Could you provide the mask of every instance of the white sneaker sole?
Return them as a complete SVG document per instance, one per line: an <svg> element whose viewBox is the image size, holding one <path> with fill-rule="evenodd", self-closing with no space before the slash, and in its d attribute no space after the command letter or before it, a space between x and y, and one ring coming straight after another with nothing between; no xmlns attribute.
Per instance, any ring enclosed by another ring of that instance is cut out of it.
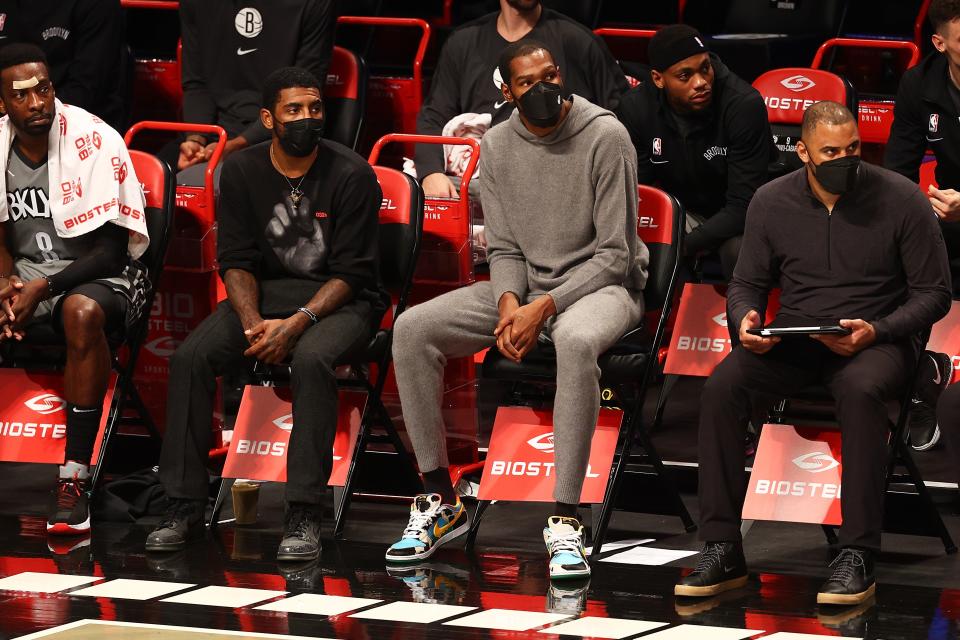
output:
<svg viewBox="0 0 960 640"><path fill-rule="evenodd" d="M463 524L449 532L436 541L433 546L421 553L402 557L390 556L389 549L385 556L386 561L393 563L402 564L419 561L428 558L442 546L448 542L462 535L468 531L470 526L469 517Z"/></svg>
<svg viewBox="0 0 960 640"><path fill-rule="evenodd" d="M932 437L929 441L920 445L915 445L911 444L911 448L916 451L921 452L929 450L935 447L939 442L941 437L941 433L938 423L935 427Z"/></svg>
<svg viewBox="0 0 960 640"><path fill-rule="evenodd" d="M570 580L583 579L591 576L591 570L588 563L585 569L572 571L563 569L562 567L558 567L555 571L553 566L550 567L550 580Z"/></svg>

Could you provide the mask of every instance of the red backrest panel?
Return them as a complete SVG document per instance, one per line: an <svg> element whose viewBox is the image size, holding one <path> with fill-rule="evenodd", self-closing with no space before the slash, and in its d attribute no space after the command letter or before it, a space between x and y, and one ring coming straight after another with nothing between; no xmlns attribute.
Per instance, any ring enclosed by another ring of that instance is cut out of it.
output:
<svg viewBox="0 0 960 640"><path fill-rule="evenodd" d="M637 229L638 236L646 244L671 244L673 232L673 202L667 194L659 189L645 185L639 185L638 190L639 199Z"/></svg>
<svg viewBox="0 0 960 640"><path fill-rule="evenodd" d="M133 165L134 172L143 186L146 203L145 207L164 208L163 198L165 191L165 174L162 161L150 154L135 150L130 150L129 152Z"/></svg>
<svg viewBox="0 0 960 640"><path fill-rule="evenodd" d="M338 46L334 46L330 63L324 85L324 97L333 98L358 99L358 85L360 73L356 55L344 48Z"/></svg>
<svg viewBox="0 0 960 640"><path fill-rule="evenodd" d="M380 224L386 224L391 223L410 224L411 216L411 210L414 205L410 185L405 174L395 169L379 166L373 166L374 170L381 188L383 197L380 213Z"/></svg>
<svg viewBox="0 0 960 640"><path fill-rule="evenodd" d="M754 81L753 85L764 98L770 124L800 124L805 110L814 103L826 100L834 101L846 105L851 101L846 84L840 77L827 71L804 68L783 68L769 71L763 74Z"/></svg>

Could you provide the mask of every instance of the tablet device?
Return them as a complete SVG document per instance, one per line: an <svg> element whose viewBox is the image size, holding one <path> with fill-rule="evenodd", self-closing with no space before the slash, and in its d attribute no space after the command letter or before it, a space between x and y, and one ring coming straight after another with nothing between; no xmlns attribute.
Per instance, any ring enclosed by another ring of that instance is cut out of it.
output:
<svg viewBox="0 0 960 640"><path fill-rule="evenodd" d="M847 335L852 333L851 329L837 325L824 325L820 326L775 327L757 329L748 329L748 334L764 337L769 337L803 335L834 334L837 335Z"/></svg>

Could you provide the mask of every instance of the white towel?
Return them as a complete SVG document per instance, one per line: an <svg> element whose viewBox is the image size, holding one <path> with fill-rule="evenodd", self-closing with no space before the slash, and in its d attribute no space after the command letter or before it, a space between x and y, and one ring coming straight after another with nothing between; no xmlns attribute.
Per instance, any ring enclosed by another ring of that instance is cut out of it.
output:
<svg viewBox="0 0 960 640"><path fill-rule="evenodd" d="M144 211L145 202L141 184L135 173L128 151L120 134L94 115L78 107L65 105L56 99L56 119L49 133L48 169L49 175L49 198L51 214L57 234L64 238L76 237L90 232L109 222L125 228L129 231L128 253L135 259L143 255L149 243ZM7 167L15 129L5 115L0 121L0 167ZM0 223L8 219L7 198L0 199ZM6 193L6 170L0 170L0 192Z"/></svg>
<svg viewBox="0 0 960 640"><path fill-rule="evenodd" d="M492 114L463 113L453 118L443 128L442 135L460 137L471 138L479 141L489 128L492 120ZM463 176L472 154L471 147L464 145L445 145L443 147L447 173L456 176ZM474 180L480 175L478 169L473 175Z"/></svg>

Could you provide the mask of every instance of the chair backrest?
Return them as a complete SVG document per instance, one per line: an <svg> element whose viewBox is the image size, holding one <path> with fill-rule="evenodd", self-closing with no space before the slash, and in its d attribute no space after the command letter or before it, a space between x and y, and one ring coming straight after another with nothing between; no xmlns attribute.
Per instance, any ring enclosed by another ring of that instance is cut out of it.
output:
<svg viewBox="0 0 960 640"><path fill-rule="evenodd" d="M176 183L169 165L155 156L138 150L129 150L135 174L142 184L146 201L145 216L150 243L141 260L146 267L154 290L156 289L162 269L172 226L172 218L175 205L175 195Z"/></svg>
<svg viewBox="0 0 960 640"><path fill-rule="evenodd" d="M424 196L419 183L409 175L395 169L379 166L373 166L383 195L380 213L379 240L379 267L381 283L397 302L394 318L404 310L411 285L422 239L424 211Z"/></svg>
<svg viewBox="0 0 960 640"><path fill-rule="evenodd" d="M807 34L815 34L829 37L837 35L847 0L817 0L810 2L799 0L772 2L765 0L731 0L724 29L728 33L780 33L792 35Z"/></svg>
<svg viewBox="0 0 960 640"><path fill-rule="evenodd" d="M368 77L366 66L361 56L347 49L334 46L324 88L324 100L326 124L324 137L345 145L352 149L356 149L359 140L366 104L366 96Z"/></svg>
<svg viewBox="0 0 960 640"><path fill-rule="evenodd" d="M645 309L647 314L664 310L671 304L682 255L682 241L684 230L684 209L676 198L666 192L652 186L640 185L638 189L639 200L638 213L638 235L650 251L650 260L648 268L649 277L644 290Z"/></svg>
<svg viewBox="0 0 960 640"><path fill-rule="evenodd" d="M849 108L854 115L858 114L858 103L856 93L852 85L844 78L828 71L805 68L782 68L765 72L752 83L763 97L775 144L779 152L779 163L786 171L798 168L803 164L796 155L796 143L799 139L803 115L807 108L817 102L829 100L843 104Z"/></svg>

